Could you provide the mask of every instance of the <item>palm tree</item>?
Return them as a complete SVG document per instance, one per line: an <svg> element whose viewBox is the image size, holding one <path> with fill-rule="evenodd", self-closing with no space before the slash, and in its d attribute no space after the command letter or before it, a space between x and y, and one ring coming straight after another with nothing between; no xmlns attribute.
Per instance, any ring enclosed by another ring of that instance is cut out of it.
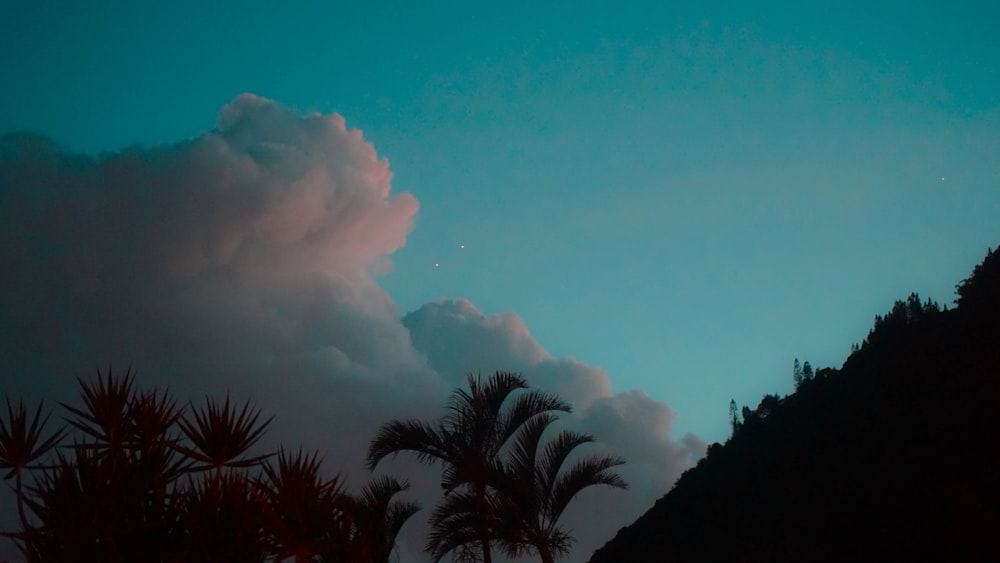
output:
<svg viewBox="0 0 1000 563"><path fill-rule="evenodd" d="M519 394L508 409L503 408L509 397L516 391L529 389L527 383L519 374L498 371L485 382L478 376L468 375L469 392L458 388L450 396L444 417L433 423L410 420L394 420L384 424L368 448L367 465L371 471L388 455L405 451L414 452L419 460L426 463L443 462L442 487L447 496L457 494L451 502L463 501L475 505L475 510L467 513L461 531L442 544L452 550L478 541L484 563L492 563L490 541L498 536L497 523L493 515L492 489L501 481L496 462L503 447L525 423L538 415L552 411L570 412L570 405L555 395L529 390ZM439 550L429 543L428 548L439 559L446 551L437 556ZM461 487L468 487L469 492L455 491Z"/></svg>
<svg viewBox="0 0 1000 563"><path fill-rule="evenodd" d="M356 497L345 490L339 478L322 478L318 455L282 451L276 456L250 454L269 424L252 405L207 399L202 408L180 408L166 391L136 389L131 368L122 376L109 371L92 382L80 380L82 405L63 405L69 427L74 431L72 444L59 446L66 433L62 428L46 438L42 404L33 413L21 402L8 402L6 419L0 418L0 467L15 484L21 528L1 534L13 540L26 561L34 563L67 561L256 563L284 561L335 561L349 563L387 563L402 525L418 510L417 504L393 500L409 483L388 476L372 480ZM38 460L58 446L54 461L47 463ZM39 472L22 486L22 475L37 468Z"/></svg>
<svg viewBox="0 0 1000 563"><path fill-rule="evenodd" d="M482 537L482 525L484 512L490 515L490 540L499 539L503 534L500 527L502 521L499 515L501 508L496 489L491 487L481 496L466 487L445 496L432 513L429 523L431 528L426 549L432 556L432 561L437 562L450 552L455 552L455 558L459 561L479 562L483 556L472 547L480 542ZM482 508L484 504L489 507L485 512Z"/></svg>
<svg viewBox="0 0 1000 563"><path fill-rule="evenodd" d="M519 557L531 551L537 552L543 563L553 563L556 557L566 554L573 540L569 533L558 524L565 509L575 496L584 489L596 485L605 485L627 490L628 485L612 468L624 464L625 460L615 456L593 455L579 460L565 471L563 466L572 452L579 446L595 441L593 436L564 430L541 448L542 437L546 430L556 419L550 413L544 413L530 420L522 427L504 459L502 469L505 485L498 488L498 507L496 513L503 524L500 528L504 533L500 541L510 557Z"/></svg>
<svg viewBox="0 0 1000 563"><path fill-rule="evenodd" d="M395 547L396 539L402 527L409 518L419 511L420 507L417 503L392 500L396 495L409 489L409 482L390 476L383 476L373 479L363 488L360 494L353 497L350 519L354 525L351 534L351 555L350 560L356 563L388 563L390 555Z"/></svg>

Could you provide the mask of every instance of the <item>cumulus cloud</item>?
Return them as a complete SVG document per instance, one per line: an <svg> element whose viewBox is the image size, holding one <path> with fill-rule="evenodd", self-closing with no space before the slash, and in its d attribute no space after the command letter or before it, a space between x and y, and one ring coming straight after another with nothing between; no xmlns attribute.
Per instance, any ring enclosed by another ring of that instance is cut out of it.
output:
<svg viewBox="0 0 1000 563"><path fill-rule="evenodd" d="M550 357L516 314L486 316L466 300L432 302L404 317L376 280L413 226L418 203L410 194L392 194L388 162L338 115L300 115L272 101L245 94L222 109L215 128L185 142L92 156L62 153L50 140L26 134L0 136L0 378L3 394L65 399L75 393L75 376L108 364L138 366L143 384L168 384L183 400L230 389L238 396L251 396L267 411L275 414L274 439L324 450L332 471L343 470L356 482L366 477L360 467L365 446L379 424L391 418L436 416L450 388L461 384L467 371L519 370L534 384L568 398L577 410L562 423L597 435L595 449L624 455L630 463L621 470L634 487L630 492L586 492L567 518L581 540L573 560L581 560L652 504L703 452L705 444L690 436L674 441L670 433L673 411L639 391L613 394L606 372L573 359ZM416 495L430 508L436 495L433 473L416 473ZM421 522L406 528L404 561L419 561ZM389 469L409 472L413 465L402 458Z"/></svg>
<svg viewBox="0 0 1000 563"><path fill-rule="evenodd" d="M523 373L534 387L557 393L574 404L574 414L563 418L559 427L589 433L598 440L585 452L625 456L627 463L618 470L632 488L627 492L595 489L584 492L566 514L566 524L577 532L576 560L582 560L612 537L619 528L637 518L667 491L682 471L695 463L705 453L706 443L690 433L678 440L671 438L671 425L676 415L667 405L638 390L612 394L610 380L605 371L570 358L555 358L549 355L531 335L522 320L514 313L486 316L467 300L459 299L426 304L403 318L403 323L410 331L414 345L440 373L489 371L491 366L501 366Z"/></svg>

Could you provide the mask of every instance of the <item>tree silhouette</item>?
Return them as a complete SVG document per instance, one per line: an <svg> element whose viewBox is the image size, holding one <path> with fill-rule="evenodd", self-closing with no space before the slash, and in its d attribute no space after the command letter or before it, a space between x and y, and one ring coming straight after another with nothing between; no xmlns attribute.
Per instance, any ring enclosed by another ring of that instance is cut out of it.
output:
<svg viewBox="0 0 1000 563"><path fill-rule="evenodd" d="M986 256L981 263L975 266L971 275L956 286L957 297L955 303L960 306L968 305L977 307L985 313L996 313L1000 308L1000 293L996 289L1000 284L1000 245L994 250L989 248Z"/></svg>
<svg viewBox="0 0 1000 563"><path fill-rule="evenodd" d="M197 469L218 469L224 467L248 467L257 465L272 455L268 454L245 458L245 453L262 437L273 418L269 418L258 424L260 409L253 410L248 400L238 412L227 395L222 405L207 397L203 408L181 418L178 423L185 435L193 444L194 448L181 446L179 450L192 459L204 464Z"/></svg>
<svg viewBox="0 0 1000 563"><path fill-rule="evenodd" d="M805 365L800 365L802 384L789 397L765 396L756 410L746 414L735 438L709 448L708 454L645 514L592 556L591 563L632 563L718 561L996 561L1000 523L1000 490L995 485L1000 466L995 417L1000 408L1000 253L992 252L961 285L957 309L945 310L915 294L894 303L888 314L879 316L863 347L850 355L839 369L820 368L807 380ZM963 447L954 448L955 436L961 436ZM737 419L733 401L730 421Z"/></svg>
<svg viewBox="0 0 1000 563"><path fill-rule="evenodd" d="M371 480L353 500L352 509L354 528L351 540L352 550L352 560L361 563L387 563L401 529L407 520L420 510L419 504L411 502L393 501L394 496L409 489L409 482L389 476L381 476Z"/></svg>
<svg viewBox="0 0 1000 563"><path fill-rule="evenodd" d="M590 456L577 461L564 471L563 466L576 448L594 441L593 436L569 431L561 431L543 447L542 438L546 430L557 419L551 413L542 413L523 425L503 461L502 472L505 483L498 489L501 541L507 554L512 557L519 557L533 551L539 555L543 563L553 563L556 557L567 554L574 538L559 524L559 519L573 498L584 489L596 485L605 485L624 489L628 488L626 482L611 469L625 463L623 458L601 455Z"/></svg>
<svg viewBox="0 0 1000 563"><path fill-rule="evenodd" d="M412 420L394 420L383 425L369 447L367 466L372 469L388 455L406 451L413 452L421 462L430 463L439 461L443 463L441 486L446 495L443 506L453 505L460 523L452 523L446 528L454 534L435 543L433 535L427 550L438 554L444 545L450 550L478 542L484 563L492 562L491 541L499 536L494 489L502 481L497 462L502 448L526 422L541 414L553 411L569 412L571 406L556 396L528 389L527 382L518 374L497 371L484 382L480 376L468 375L469 390L455 389L449 399L444 417L432 423ZM515 391L521 391L507 409L503 408Z"/></svg>
<svg viewBox="0 0 1000 563"><path fill-rule="evenodd" d="M279 453L276 463L267 462L264 466L264 476L256 482L265 502L267 539L270 550L279 561L290 557L297 563L312 562L315 555L338 561L349 560L353 535L353 500L346 492L339 476L324 479L320 474L321 461L316 453L307 456L301 450L293 456L283 451Z"/></svg>
<svg viewBox="0 0 1000 563"><path fill-rule="evenodd" d="M345 490L338 478L322 478L318 454L289 454L283 448L276 457L249 453L270 424L248 401L241 406L208 398L202 408L179 407L166 391L136 389L132 370L119 377L110 370L90 382L79 379L82 405L63 404L68 426L43 439L47 419L40 404L31 418L23 403L8 403L7 419L0 421L0 467L8 469L7 478L15 478L20 528L3 534L12 539L28 563L76 561L223 563L332 560L342 563L386 563L400 528L419 508L414 504L392 500L409 485L388 476L370 482L357 497Z"/></svg>
<svg viewBox="0 0 1000 563"><path fill-rule="evenodd" d="M22 526L26 526L27 522L24 507L23 477L26 470L31 469L34 463L53 449L62 437L64 431L58 430L47 438L41 439L50 415L42 416L43 403L39 403L34 415L29 421L27 411L23 401L19 401L15 409L8 396L7 401L7 420L0 419L0 470L9 470L2 478L8 480L13 477L15 481L15 491L18 515Z"/></svg>
<svg viewBox="0 0 1000 563"><path fill-rule="evenodd" d="M738 407L735 399L731 399L729 407L729 420L732 432L732 436L736 434L740 427L740 423L738 411Z"/></svg>

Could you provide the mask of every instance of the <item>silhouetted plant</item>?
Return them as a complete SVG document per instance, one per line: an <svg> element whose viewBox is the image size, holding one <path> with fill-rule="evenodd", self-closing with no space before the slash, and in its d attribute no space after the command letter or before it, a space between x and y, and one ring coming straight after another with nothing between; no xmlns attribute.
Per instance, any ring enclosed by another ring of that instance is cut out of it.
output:
<svg viewBox="0 0 1000 563"><path fill-rule="evenodd" d="M729 421L732 433L732 435L735 435L739 429L741 425L740 419L739 418L738 407L735 399L731 399L729 407Z"/></svg>
<svg viewBox="0 0 1000 563"><path fill-rule="evenodd" d="M880 315L860 350L854 351L840 369L821 368L808 380L801 365L801 386L789 397L765 396L735 440L709 447L709 455L690 470L644 515L591 557L591 563L682 561L846 561L850 560L991 561L997 558L1000 492L994 484L1000 471L1000 449L996 448L995 417L1000 408L1000 314L1000 252L992 252L959 287L959 308L949 311L914 294L895 302L887 315ZM737 428L736 402L732 401L729 421ZM953 448L956 435L969 447Z"/></svg>
<svg viewBox="0 0 1000 563"><path fill-rule="evenodd" d="M198 480L188 476L187 486L179 496L177 542L182 546L180 561L196 563L239 563L265 561L268 553L267 543L264 534L266 522L264 518L264 505L253 481L236 468L204 473Z"/></svg>
<svg viewBox="0 0 1000 563"><path fill-rule="evenodd" d="M890 311L884 315L875 315L873 326L861 347L863 347L878 341L890 340L898 337L906 327L917 323L933 315L941 312L940 308L937 303L929 299L925 302L921 302L919 295L915 293L911 293L906 300L897 300Z"/></svg>
<svg viewBox="0 0 1000 563"><path fill-rule="evenodd" d="M362 563L388 563L398 535L406 521L420 510L418 503L393 500L396 495L409 489L409 482L390 476L380 476L369 481L358 495L354 496L351 506L351 519L354 525L351 537L351 561Z"/></svg>
<svg viewBox="0 0 1000 563"><path fill-rule="evenodd" d="M757 417L762 420L767 418L776 410L780 407L781 399L777 394L769 394L763 396L756 410Z"/></svg>
<svg viewBox="0 0 1000 563"><path fill-rule="evenodd" d="M42 438L45 427L51 415L42 416L43 402L39 403L29 422L27 409L22 401L18 401L17 406L13 406L9 398L7 398L7 420L0 419L0 470L7 470L3 480L14 478L17 509L21 525L26 526L27 522L24 510L23 477L26 470L34 468L33 464L55 447L64 435L64 429L59 429L47 438Z"/></svg>
<svg viewBox="0 0 1000 563"><path fill-rule="evenodd" d="M956 286L957 297L955 303L961 307L966 305L979 307L984 312L996 313L1000 299L1000 272L1000 245L994 250L989 248L986 256L981 263L975 266L971 275Z"/></svg>
<svg viewBox="0 0 1000 563"><path fill-rule="evenodd" d="M84 404L82 409L61 402L62 407L74 415L66 421L94 442L85 445L103 452L121 452L125 447L128 436L129 412L129 404L132 397L132 389L134 377L130 367L121 378L114 377L113 370L109 368L104 380L98 372L95 383L89 383L78 377Z"/></svg>
<svg viewBox="0 0 1000 563"><path fill-rule="evenodd" d="M491 542L497 535L494 529L497 525L490 489L499 479L497 460L501 450L523 424L539 414L551 411L569 411L571 406L556 396L528 389L527 383L520 375L506 372L496 372L484 382L481 377L469 375L468 379L469 391L455 389L448 402L445 416L433 424L412 420L404 421L394 420L383 425L369 447L368 466L371 470L386 456L403 451L414 452L420 461L427 463L438 461L443 462L441 486L447 497L461 492L455 489L467 486L477 507L476 512L467 514L466 525L460 528L463 538L449 542L455 546L468 544L465 534L474 533L485 563L492 562ZM515 391L525 391L513 399L513 403L504 411L504 405Z"/></svg>
<svg viewBox="0 0 1000 563"><path fill-rule="evenodd" d="M316 452L307 455L300 449L294 456L282 450L278 455L276 463L269 462L264 465L264 474L257 482L257 487L266 504L267 538L271 552L280 560L291 557L297 563L311 561L314 556L330 553L338 553L338 547L344 548L349 541L349 537L334 535L331 531L348 529L339 520L349 514L345 492L339 477L325 479L320 475L321 461Z"/></svg>
<svg viewBox="0 0 1000 563"><path fill-rule="evenodd" d="M193 444L194 448L180 447L183 453L201 464L196 469L216 469L224 467L248 467L257 465L273 454L267 454L250 457L243 457L251 447L260 440L273 418L271 417L258 424L261 410L252 408L249 399L237 413L237 407L231 405L228 393L222 405L207 396L203 409L192 409L191 413L180 418L179 425L187 439Z"/></svg>
<svg viewBox="0 0 1000 563"><path fill-rule="evenodd" d="M134 459L124 453L110 454L91 447L71 446L72 456L59 455L57 466L45 471L30 490L26 502L40 524L24 529L19 539L23 552L29 561L157 561L168 549L174 520L173 505L154 491L148 479L135 471Z"/></svg>
<svg viewBox="0 0 1000 563"><path fill-rule="evenodd" d="M567 552L573 538L557 523L569 503L583 488L601 484L624 488L628 485L610 469L625 462L612 456L593 456L580 460L564 471L563 464L576 447L594 441L592 436L564 431L542 449L542 434L556 419L554 412L571 410L569 405L553 395L530 391L519 394L508 410L502 408L514 391L529 389L520 375L497 372L484 384L479 377L469 376L469 391L456 389L448 403L446 415L435 423L415 421L392 421L382 427L369 449L369 468L373 467L387 455L410 450L423 462L443 461L442 485L445 495L431 516L427 550L436 562L449 553L461 561L490 561L494 544L512 558L534 552L546 563Z"/></svg>
<svg viewBox="0 0 1000 563"><path fill-rule="evenodd" d="M318 455L281 453L273 464L266 455L251 456L247 453L260 439L272 419L261 421L259 409L208 399L201 410L180 409L166 391L135 389L133 371L117 377L110 369L93 382L79 381L83 406L63 405L73 434L71 444L58 446L67 433L62 429L43 439L47 416L43 417L41 404L31 418L23 403L8 403L8 418L0 421L0 463L17 482L20 527L7 533L29 563L74 561L129 562L276 562L292 556L297 561L323 560L344 563L385 563L392 551L401 526L417 509L415 504L392 500L409 485L388 476L372 482L355 498L344 490L338 479L321 479ZM22 486L22 475L32 469L31 484ZM41 456L55 450L55 459L42 464Z"/></svg>
<svg viewBox="0 0 1000 563"><path fill-rule="evenodd" d="M593 436L569 431L561 431L543 447L542 438L546 430L557 419L551 413L542 413L524 424L504 458L502 466L503 483L497 487L497 497L501 503L498 512L500 523L499 532L501 543L508 556L519 557L535 551L544 563L552 563L557 558L568 553L573 541L569 532L559 525L559 521L568 504L583 490L594 485L604 485L624 489L628 488L626 482L611 469L626 462L620 457L601 455L588 456L575 462L567 469L562 468L569 456L577 447L594 442Z"/></svg>

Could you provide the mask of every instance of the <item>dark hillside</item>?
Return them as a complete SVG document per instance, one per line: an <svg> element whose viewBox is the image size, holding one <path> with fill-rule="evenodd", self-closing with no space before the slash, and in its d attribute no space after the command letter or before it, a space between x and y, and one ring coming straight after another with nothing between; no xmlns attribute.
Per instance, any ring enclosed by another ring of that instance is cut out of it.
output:
<svg viewBox="0 0 1000 563"><path fill-rule="evenodd" d="M688 471L654 507L592 556L591 563L636 563L670 561L1000 561L1000 439L1000 250L991 253L958 288L957 309L941 311L913 295L880 318L863 345L838 370L824 369L802 379L795 393L785 398L766 396L759 407L734 419L734 434L725 445L714 444L698 466Z"/></svg>

